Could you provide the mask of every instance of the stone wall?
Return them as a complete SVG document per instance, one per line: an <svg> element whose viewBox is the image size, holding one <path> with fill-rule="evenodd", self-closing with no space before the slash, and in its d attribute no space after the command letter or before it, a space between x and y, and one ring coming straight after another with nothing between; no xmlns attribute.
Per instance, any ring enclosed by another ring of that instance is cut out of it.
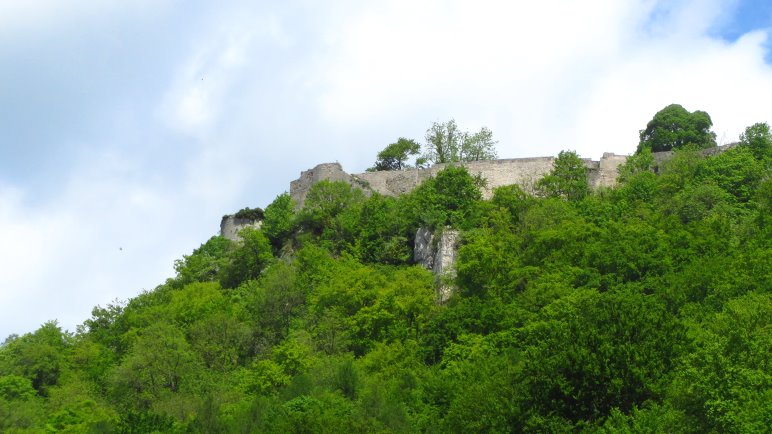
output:
<svg viewBox="0 0 772 434"><path fill-rule="evenodd" d="M368 172L351 175L344 171L339 163L325 163L302 172L300 178L290 184L290 193L298 207L302 207L308 192L313 184L322 180L343 181L368 191L390 196L396 196L407 193L444 168L446 164L438 164L428 168L391 171ZM536 182L548 173L552 168L555 157L537 157L533 158L506 159L468 162L463 164L473 176L479 175L486 180L486 186L482 192L484 198L491 198L493 188L506 185L517 184L527 191L533 192ZM588 159L583 160L588 169L588 182L592 188L610 187L616 184L617 167L626 161L627 156L604 153L599 162Z"/></svg>
<svg viewBox="0 0 772 434"><path fill-rule="evenodd" d="M232 241L242 241L238 233L243 229L247 227L252 227L256 229L260 228L262 224L262 220L257 220L238 218L232 215L227 215L222 218L220 226L220 235L223 237Z"/></svg>
<svg viewBox="0 0 772 434"><path fill-rule="evenodd" d="M342 170L341 164L337 163L326 163L320 164L311 169L301 172L300 178L291 182L290 187L290 193L298 208L302 207L306 197L312 185L322 180L337 181L345 181L353 184L353 180L352 176Z"/></svg>
<svg viewBox="0 0 772 434"><path fill-rule="evenodd" d="M352 175L345 172L339 163L324 163L302 172L300 178L291 182L290 193L298 207L302 207L309 189L313 184L322 180L345 181L368 192L377 192L384 195L395 196L407 193L444 168L446 164L437 164L429 168L392 171L367 172ZM484 199L490 198L495 187L516 184L526 191L533 193L536 182L548 173L552 168L555 157L526 158L491 160L462 163L473 176L479 175L487 181L487 186L482 192ZM588 171L588 182L591 188L612 187L616 185L618 167L626 162L627 156L610 153L604 153L600 160L583 159ZM707 149L700 151L705 155L714 155L737 145L733 143ZM673 155L671 151L654 153L655 164L659 166Z"/></svg>

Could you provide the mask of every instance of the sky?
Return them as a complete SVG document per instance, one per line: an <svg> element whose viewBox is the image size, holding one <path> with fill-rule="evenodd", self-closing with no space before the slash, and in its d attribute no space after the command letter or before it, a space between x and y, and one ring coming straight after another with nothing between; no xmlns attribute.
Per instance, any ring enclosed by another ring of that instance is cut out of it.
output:
<svg viewBox="0 0 772 434"><path fill-rule="evenodd" d="M712 0L374 1L225 1L139 0L106 2L98 0L0 0L0 343L7 335L29 333L51 319L72 332L89 317L93 306L124 301L173 277L173 263L218 233L221 217L245 207L265 207L305 170L319 163L339 161L350 174L371 166L378 151L401 136L422 141L430 124L455 119L464 130L492 129L501 158L548 156L569 149L596 160L605 152L634 153L640 131L657 111L672 103L711 114L719 143L734 142L747 125L772 121L772 3L767 0Z"/></svg>

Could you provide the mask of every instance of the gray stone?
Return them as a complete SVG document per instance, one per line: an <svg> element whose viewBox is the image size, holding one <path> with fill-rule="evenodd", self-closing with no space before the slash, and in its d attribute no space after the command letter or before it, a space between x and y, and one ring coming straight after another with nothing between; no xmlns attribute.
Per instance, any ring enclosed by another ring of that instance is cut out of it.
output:
<svg viewBox="0 0 772 434"><path fill-rule="evenodd" d="M388 196L397 196L411 191L427 179L434 176L448 164L437 164L427 168L392 171L384 171L368 172L352 175L345 172L339 163L324 163L302 172L300 178L290 183L290 194L299 208L303 205L307 194L313 184L322 180L344 181L355 187L363 189L367 193L376 192ZM506 185L517 184L526 191L533 193L536 182L551 171L555 157L527 158L490 160L461 163L472 176L480 176L487 182L482 191L483 199L490 199L494 188ZM609 187L616 185L617 167L626 161L626 156L604 153L599 162L588 159L583 160L588 170L588 182L592 188Z"/></svg>
<svg viewBox="0 0 772 434"><path fill-rule="evenodd" d="M419 228L416 233L414 248L414 261L434 273L437 291L437 303L445 303L453 295L456 272L455 266L460 232L447 226L437 237L427 228Z"/></svg>
<svg viewBox="0 0 772 434"><path fill-rule="evenodd" d="M456 270L456 262L458 249L459 235L459 231L446 227L442 232L437 243L437 249L434 259L433 272L437 281L437 303L444 303L449 300L453 293L455 288Z"/></svg>
<svg viewBox="0 0 772 434"><path fill-rule="evenodd" d="M434 246L432 245L433 237L432 232L427 228L421 228L417 229L414 245L414 262L420 264L428 270L433 270L434 264L434 255L435 257Z"/></svg>
<svg viewBox="0 0 772 434"><path fill-rule="evenodd" d="M250 227L258 229L262 226L262 220L257 220L238 218L232 215L227 215L222 218L220 226L220 235L223 237L232 241L239 242L242 240L238 233L245 228Z"/></svg>

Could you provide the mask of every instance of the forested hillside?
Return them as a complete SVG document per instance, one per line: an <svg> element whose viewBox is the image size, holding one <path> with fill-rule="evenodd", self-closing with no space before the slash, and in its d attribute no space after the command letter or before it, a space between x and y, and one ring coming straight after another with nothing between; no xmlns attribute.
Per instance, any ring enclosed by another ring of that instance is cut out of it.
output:
<svg viewBox="0 0 772 434"><path fill-rule="evenodd" d="M772 422L772 146L768 128L757 135L749 128L738 147L707 157L697 147L681 146L670 159L655 167L650 149L644 146L621 168L618 188L589 191L583 166L574 153L562 152L552 173L539 182L534 196L515 185L497 188L490 200L481 200L480 183L461 166L451 166L402 197L368 196L347 184L323 181L315 184L300 211L284 193L264 209L262 229L243 231L241 244L215 236L175 264L176 276L130 300L96 308L76 333L65 333L52 321L30 334L9 337L0 348L0 433L72 432L161 433L422 432L767 432ZM450 227L461 231L454 296L445 305L435 303L436 277L412 261L414 236L420 226L440 231Z"/></svg>

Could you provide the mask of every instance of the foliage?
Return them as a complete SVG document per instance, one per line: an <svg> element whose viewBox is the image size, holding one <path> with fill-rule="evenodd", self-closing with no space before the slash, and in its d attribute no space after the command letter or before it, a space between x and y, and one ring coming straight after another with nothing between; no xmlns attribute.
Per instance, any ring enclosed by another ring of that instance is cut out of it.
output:
<svg viewBox="0 0 772 434"><path fill-rule="evenodd" d="M640 153L644 148L648 148L653 152L670 151L690 144L700 148L716 147L715 134L710 129L713 123L708 113L701 111L689 112L678 104L671 104L656 113L652 119L647 124L646 128L639 132L640 141L638 147Z"/></svg>
<svg viewBox="0 0 772 434"><path fill-rule="evenodd" d="M220 281L224 287L232 288L237 286L241 282L250 279L256 279L265 267L271 263L273 259L272 249L270 243L262 231L247 227L240 232L242 243L230 252L227 257L228 261L222 274Z"/></svg>
<svg viewBox="0 0 772 434"><path fill-rule="evenodd" d="M448 226L461 227L470 222L473 217L481 195L479 184L463 166L450 166L437 173L436 177L429 179L411 193L406 200L415 213L408 218L420 225L434 228Z"/></svg>
<svg viewBox="0 0 772 434"><path fill-rule="evenodd" d="M698 110L693 112L689 112L678 104L671 104L656 113L639 135L641 140L638 145L638 153L648 147L652 152L670 151L687 145L691 145L701 148L708 148L716 146L716 133L709 130L713 125L710 115L703 111Z"/></svg>
<svg viewBox="0 0 772 434"><path fill-rule="evenodd" d="M443 123L434 122L426 133L426 143L423 158L426 162L443 163L465 162L496 159L495 145L497 141L493 140L492 132L484 126L479 132L473 133L466 131L460 131L454 119L452 119Z"/></svg>
<svg viewBox="0 0 772 434"><path fill-rule="evenodd" d="M553 164L553 169L548 174L538 181L536 187L544 196L551 197L556 197L572 201L579 200L586 196L589 192L587 173L587 168L584 163L574 151L561 151Z"/></svg>
<svg viewBox="0 0 772 434"><path fill-rule="evenodd" d="M233 215L237 219L243 219L255 221L256 220L262 220L264 216L264 211L260 208L251 208L247 207L240 210Z"/></svg>
<svg viewBox="0 0 772 434"><path fill-rule="evenodd" d="M740 145L749 148L755 157L760 160L767 159L772 157L772 131L770 131L770 126L765 122L763 123L756 123L746 128L744 132L740 136Z"/></svg>
<svg viewBox="0 0 772 434"><path fill-rule="evenodd" d="M275 252L278 252L281 247L284 240L286 240L295 228L295 205L290 195L285 192L276 197L272 203L267 206L264 213L264 217L261 229L270 242L273 247Z"/></svg>
<svg viewBox="0 0 772 434"><path fill-rule="evenodd" d="M420 151L420 145L413 140L400 137L397 142L391 144L378 153L376 162L372 168L368 169L370 171L379 171L400 170L411 167L406 162L410 156L418 155Z"/></svg>

